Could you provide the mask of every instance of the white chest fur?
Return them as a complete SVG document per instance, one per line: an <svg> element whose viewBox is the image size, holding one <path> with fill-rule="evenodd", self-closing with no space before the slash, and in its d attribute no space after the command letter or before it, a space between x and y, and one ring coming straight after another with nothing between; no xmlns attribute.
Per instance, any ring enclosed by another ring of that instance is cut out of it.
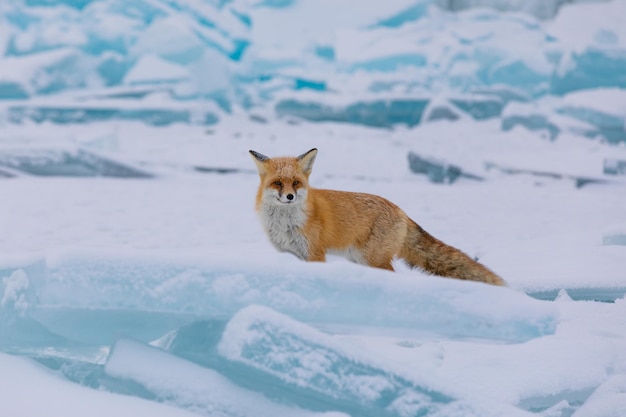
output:
<svg viewBox="0 0 626 417"><path fill-rule="evenodd" d="M302 228L306 221L307 217L302 204L275 204L267 203L262 204L258 212L259 217L264 228L274 246L281 251L291 252L300 258L306 260L309 254L309 245L307 240L302 233Z"/></svg>

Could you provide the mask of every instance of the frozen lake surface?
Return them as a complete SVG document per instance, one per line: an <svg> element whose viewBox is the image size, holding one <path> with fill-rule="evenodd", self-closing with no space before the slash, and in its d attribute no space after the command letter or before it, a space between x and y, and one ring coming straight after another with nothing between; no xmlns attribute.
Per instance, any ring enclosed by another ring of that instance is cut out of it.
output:
<svg viewBox="0 0 626 417"><path fill-rule="evenodd" d="M22 170L14 157L11 172L16 176L0 180L0 349L0 373L14 376L0 381L3 414L34 416L52 407L67 416L123 414L233 416L282 415L497 416L615 416L624 410L626 363L626 248L623 244L626 189L619 177L602 174L604 157L623 157L624 149L568 135L553 143L526 129L502 133L496 122L435 122L415 130L379 130L333 124L257 124L234 117L210 130L197 126L150 127L133 123L104 123L85 126L6 126L0 139L0 155L28 155L43 171ZM336 257L323 264L309 264L275 251L263 233L252 208L258 180L247 150L252 148L269 155L296 155L315 146L321 149L311 179L312 186L375 193L394 201L431 234L477 258L509 282L509 289L428 276L397 264L397 274L358 266ZM46 167L83 160L103 160L151 175L144 178L45 175ZM435 183L409 169L409 151L455 164L483 179L459 178L453 184ZM525 170L515 174L487 168L486 162ZM602 181L577 187L576 176L591 176ZM530 171L551 171L564 176L535 175Z"/></svg>

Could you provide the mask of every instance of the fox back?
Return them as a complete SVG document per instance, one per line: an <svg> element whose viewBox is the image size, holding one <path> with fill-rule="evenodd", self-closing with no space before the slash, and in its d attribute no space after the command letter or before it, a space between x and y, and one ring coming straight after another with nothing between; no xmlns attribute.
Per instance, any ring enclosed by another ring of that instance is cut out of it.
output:
<svg viewBox="0 0 626 417"><path fill-rule="evenodd" d="M309 178L317 153L315 148L297 157L283 157L271 158L254 151L249 151L257 167L261 182L256 197L256 209L262 224L270 240L278 250L290 252L306 261L325 261L327 254L339 254L354 262L379 268L393 270L392 262L396 258L403 259L409 266L442 276L480 281L502 286L505 282L486 268L460 251L434 238L406 215L398 206L379 196L361 193L316 189L309 186Z"/></svg>

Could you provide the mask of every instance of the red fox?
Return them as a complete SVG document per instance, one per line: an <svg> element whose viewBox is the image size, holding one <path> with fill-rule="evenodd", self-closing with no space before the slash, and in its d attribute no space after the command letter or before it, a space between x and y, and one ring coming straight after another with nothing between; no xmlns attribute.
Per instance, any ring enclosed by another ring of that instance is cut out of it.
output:
<svg viewBox="0 0 626 417"><path fill-rule="evenodd" d="M403 259L411 268L419 268L429 273L445 277L484 282L495 285L505 285L504 281L488 269L459 250L444 243L429 234L405 214L398 206L379 196L362 193L317 189L310 187L308 182L317 153L316 147L297 157L283 157L271 158L254 151L249 151L257 167L261 182L256 197L256 209L262 224L270 240L278 250L289 252L306 261L325 261L327 254L339 254L357 263L393 271L392 261L396 258Z"/></svg>

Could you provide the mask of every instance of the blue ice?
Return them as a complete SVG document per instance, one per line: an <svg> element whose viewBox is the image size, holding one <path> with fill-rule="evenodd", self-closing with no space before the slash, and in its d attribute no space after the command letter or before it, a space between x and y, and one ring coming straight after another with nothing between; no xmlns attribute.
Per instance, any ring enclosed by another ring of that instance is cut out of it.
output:
<svg viewBox="0 0 626 417"><path fill-rule="evenodd" d="M346 345L326 332L356 331L411 336L439 335L455 338L488 338L503 342L520 342L554 333L558 317L554 306L512 290L476 283L425 276L419 273L396 274L347 263L309 264L290 258L260 259L243 262L232 255L174 256L147 252L98 254L87 251L60 253L0 269L0 351L32 357L72 381L91 387L162 401L210 416L212 410L220 410L226 416L248 416L257 404L275 411L267 415L303 415L340 412L356 416L483 416L481 409L472 403L436 389L426 375L416 380ZM223 395L211 396L212 387L221 387ZM248 398L250 407L235 398Z"/></svg>
<svg viewBox="0 0 626 417"><path fill-rule="evenodd" d="M398 99L367 101L359 101L343 106L333 106L313 101L302 101L295 99L287 99L279 101L275 107L276 115L281 116L292 116L311 121L333 121L337 122L359 124L376 127L389 127L400 124L411 127L420 123L425 109L428 103L428 99L412 98L410 99Z"/></svg>
<svg viewBox="0 0 626 417"><path fill-rule="evenodd" d="M162 402L207 416L244 417L258 415L312 417L378 416L385 417L425 416L436 417L481 417L497 415L468 400L457 400L429 386L427 375L419 381L401 376L367 355L358 354L332 337L266 308L251 305L239 312L224 326L215 327L198 322L167 335L150 345L130 339L119 339L112 347L103 365L76 360L42 356L34 358L74 382L91 387ZM529 416L515 407L498 406L510 416ZM276 369L263 365L280 362ZM243 357L255 359L266 358L260 363Z"/></svg>
<svg viewBox="0 0 626 417"><path fill-rule="evenodd" d="M208 416L239 417L269 416L276 417L313 417L317 416L348 417L340 413L317 413L272 401L260 393L238 386L228 378L212 369L198 365L170 354L164 351L133 340L123 339L115 343L107 359L102 379L107 387L160 402L164 402Z"/></svg>
<svg viewBox="0 0 626 417"><path fill-rule="evenodd" d="M509 99L496 100L503 86L511 91L523 91L529 99L552 95L561 96L576 90L610 87L626 88L626 52L618 28L597 26L589 39L582 37L573 50L567 33L552 32L536 18L552 17L562 2L531 2L527 4L498 1L470 2L416 1L353 30L357 52L340 40L313 40L304 47L296 46L271 57L251 35L257 10L264 7L264 13L287 13L299 3L291 0L271 0L255 2L191 2L180 0L95 1L83 0L36 0L8 3L3 9L6 28L0 60L0 99L19 100L76 90L120 88L144 56L152 55L189 70L189 79L172 81L172 100L215 100L227 107L273 106L278 116L290 115L313 121L335 121L381 127L399 125L415 126L421 122L422 101L444 94L467 96L452 105L478 120L498 117ZM95 108L79 106L12 106L7 120L18 123L29 120L74 123L104 120L137 120L157 125L198 122L189 112L170 109L129 109L120 102L119 107ZM623 134L613 130L613 121L601 127L601 135L614 143L623 141ZM483 8L460 13L442 12L436 5L455 11L483 4L504 11L516 10L531 14L505 13ZM302 89L319 91L326 99L314 102L300 100L297 95ZM339 108L330 105L335 95L343 97L349 92L355 99ZM513 124L546 125L545 119L535 118L517 121ZM201 124L216 123L216 115L206 114ZM343 90L344 80L358 80ZM50 28L58 28L55 36L49 36ZM524 48L510 48L519 42ZM140 74L151 79L155 74ZM480 97L470 97L480 90ZM485 101L485 93L493 98ZM367 94L367 101L358 97Z"/></svg>
<svg viewBox="0 0 626 417"><path fill-rule="evenodd" d="M0 167L9 169L15 173L23 173L40 176L104 177L133 178L146 178L153 177L150 173L117 161L96 154L82 149L13 149L0 151Z"/></svg>
<svg viewBox="0 0 626 417"><path fill-rule="evenodd" d="M553 333L557 322L554 308L516 291L479 284L426 276L419 273L394 274L347 263L304 264L295 260L256 261L244 264L232 255L184 260L159 256L159 260L142 254L110 256L85 253L65 255L39 262L37 267L26 268L20 291L28 301L22 315L35 319L58 335L85 343L111 343L104 335L124 334L141 322L142 340L150 340L193 320L201 318L227 318L249 304L264 305L303 322L324 325L350 326L432 332L453 337L487 338L506 341L523 341ZM16 271L0 273L3 285L12 282L9 278ZM18 284L0 289L17 288ZM93 326L96 321L98 325L97 332Z"/></svg>
<svg viewBox="0 0 626 417"><path fill-rule="evenodd" d="M222 357L260 371L269 381L276 380L292 389L313 393L329 402L346 405L346 411L354 415L371 416L418 416L431 415L453 401L451 397L431 388L426 384L415 383L376 365L374 361L362 357L352 350L344 347L329 336L264 307L250 306L237 313L227 325L217 348Z"/></svg>
<svg viewBox="0 0 626 417"><path fill-rule="evenodd" d="M64 104L57 106L25 103L7 106L6 115L7 120L16 124L23 124L31 122L40 123L50 122L58 124L83 124L107 121L140 121L152 126L165 126L177 123L190 123L202 125L214 125L220 120L216 112L208 111L201 114L193 110L168 108L166 105L161 108L124 108L126 103L120 103L118 107L110 105L86 105L75 103L68 105Z"/></svg>

